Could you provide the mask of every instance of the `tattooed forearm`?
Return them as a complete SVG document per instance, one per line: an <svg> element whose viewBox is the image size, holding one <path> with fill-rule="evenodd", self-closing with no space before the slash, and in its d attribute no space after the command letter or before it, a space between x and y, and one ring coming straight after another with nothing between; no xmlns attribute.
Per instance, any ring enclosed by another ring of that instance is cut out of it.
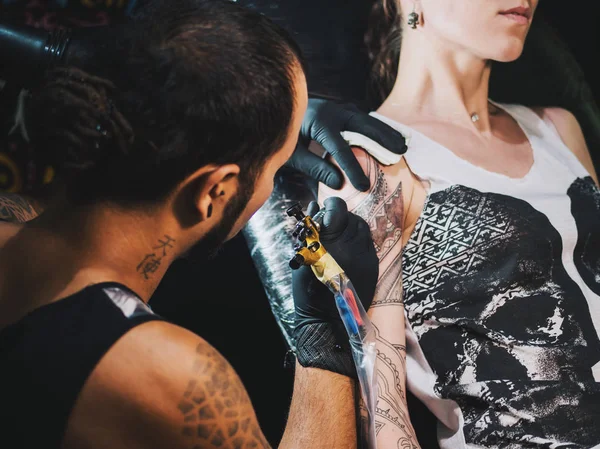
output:
<svg viewBox="0 0 600 449"><path fill-rule="evenodd" d="M371 308L381 306L391 305L395 304L401 306L404 304L402 293L402 268L401 257L399 256L386 267L382 267L380 263L380 269L383 269L383 273L381 273L377 284L375 294Z"/></svg>
<svg viewBox="0 0 600 449"><path fill-rule="evenodd" d="M406 362L406 352L404 330L404 311L402 299L401 278L401 257L399 253L380 278L379 290L376 294L374 302L376 308L371 307L371 318L375 327L377 354L377 378L378 386L377 405L375 415L378 439L384 442L379 446L383 449L388 447L408 449L418 448L418 442L408 414L405 390Z"/></svg>
<svg viewBox="0 0 600 449"><path fill-rule="evenodd" d="M411 449L419 447L408 413L405 394L406 384L405 315L402 286L402 256L403 234L405 223L405 201L410 202L410 192L403 192L402 181L413 182L412 176L406 166L381 167L374 159L361 156L360 162L371 183L371 190L367 193L359 192L349 187L343 188L343 196L352 212L364 218L369 224L379 260L379 277L374 297L368 313L374 326L377 330L376 335L378 389L376 419L377 444L379 449ZM320 200L325 196L337 195L335 191L329 191L325 188L321 188ZM365 412L361 403L361 415Z"/></svg>
<svg viewBox="0 0 600 449"><path fill-rule="evenodd" d="M178 407L182 414L182 433L189 442L190 449L234 448L245 448L266 449L270 448L259 427L250 401L244 387L232 368L220 354L206 343L200 343L196 350L198 357L192 366L192 375Z"/></svg>
<svg viewBox="0 0 600 449"><path fill-rule="evenodd" d="M0 219L12 222L24 223L38 216L41 211L41 206L36 201L17 194L4 193L0 195Z"/></svg>
<svg viewBox="0 0 600 449"><path fill-rule="evenodd" d="M415 433L408 414L407 407L404 378L406 370L405 355L406 349L404 345L398 344L392 344L382 336L376 328L378 349L377 353L377 365L378 395L375 416L377 434L382 433L382 439L392 442L396 442L398 448L414 449L419 447Z"/></svg>
<svg viewBox="0 0 600 449"><path fill-rule="evenodd" d="M369 223L379 259L380 273L373 302L368 311L376 332L378 394L375 415L378 448L411 449L418 448L418 442L408 414L405 391L406 359L404 324L404 308L402 292L402 239L404 208L402 185L400 181L391 181L374 161L370 159L368 168L373 189L352 211L361 216Z"/></svg>

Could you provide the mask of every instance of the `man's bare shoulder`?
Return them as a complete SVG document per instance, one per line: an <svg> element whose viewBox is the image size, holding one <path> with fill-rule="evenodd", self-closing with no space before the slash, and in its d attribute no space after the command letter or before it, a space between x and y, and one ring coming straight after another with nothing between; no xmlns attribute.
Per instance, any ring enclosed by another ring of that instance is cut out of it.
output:
<svg viewBox="0 0 600 449"><path fill-rule="evenodd" d="M80 395L69 422L64 448L180 448L221 448L248 447L265 448L269 447L260 430L249 398L239 378L231 366L217 350L200 337L180 327L161 321L153 321L136 327L117 342L100 362L89 378Z"/></svg>

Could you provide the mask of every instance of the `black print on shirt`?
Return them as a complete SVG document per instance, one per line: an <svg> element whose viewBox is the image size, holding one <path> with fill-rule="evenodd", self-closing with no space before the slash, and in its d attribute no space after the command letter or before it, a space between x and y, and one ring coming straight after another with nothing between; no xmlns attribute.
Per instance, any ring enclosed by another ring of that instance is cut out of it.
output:
<svg viewBox="0 0 600 449"><path fill-rule="evenodd" d="M600 192L591 177L577 179L571 186L567 193L571 200L571 211L577 225L578 238L574 254L574 260L576 267L585 283L596 294L600 295Z"/></svg>
<svg viewBox="0 0 600 449"><path fill-rule="evenodd" d="M430 195L415 230L406 246L403 261L403 282L407 315L427 360L437 376L436 392L442 397L456 401L461 408L465 421L463 430L468 443L492 447L512 448L535 447L587 448L600 443L600 385L593 380L592 368L600 358L600 346L586 300L580 288L568 275L561 262L562 237L545 216L523 200L498 194L484 193L462 186L455 187ZM599 424L584 426L572 416Z"/></svg>

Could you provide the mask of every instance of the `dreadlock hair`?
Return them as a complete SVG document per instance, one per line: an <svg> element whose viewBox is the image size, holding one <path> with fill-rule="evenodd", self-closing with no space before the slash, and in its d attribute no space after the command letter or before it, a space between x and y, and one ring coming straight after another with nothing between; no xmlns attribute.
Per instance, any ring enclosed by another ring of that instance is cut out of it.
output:
<svg viewBox="0 0 600 449"><path fill-rule="evenodd" d="M77 203L107 201L123 205L152 205L164 198L188 175L204 165L234 163L240 166L240 180L251 190L264 164L279 150L287 138L295 105L294 78L304 67L300 50L286 32L265 17L227 0L163 0L150 3L132 23L112 61L103 61L94 74L75 67L62 67L48 73L43 84L31 97L31 138L37 152L43 152L54 166L70 200Z"/></svg>
<svg viewBox="0 0 600 449"><path fill-rule="evenodd" d="M369 99L372 107L376 108L389 94L393 87L398 70L398 66L402 35L402 19L398 0L374 0L368 22L368 27L364 37L371 66L371 71L369 91Z"/></svg>
<svg viewBox="0 0 600 449"><path fill-rule="evenodd" d="M39 116L37 131L33 134L39 137L43 133L44 140L40 143L53 149L62 144L61 151L53 151L53 162L65 172L84 171L91 168L108 153L115 155L128 153L134 139L133 129L121 112L116 110L111 99L116 89L111 81L87 73L76 68L56 68L49 73L42 94L37 95L35 112L44 111L44 116ZM65 128L64 123L70 124Z"/></svg>

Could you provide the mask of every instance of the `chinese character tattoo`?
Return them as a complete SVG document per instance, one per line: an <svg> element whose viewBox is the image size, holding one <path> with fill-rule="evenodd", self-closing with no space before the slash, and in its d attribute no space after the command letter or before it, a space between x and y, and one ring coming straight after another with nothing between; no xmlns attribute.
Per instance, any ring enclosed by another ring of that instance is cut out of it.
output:
<svg viewBox="0 0 600 449"><path fill-rule="evenodd" d="M161 264L162 258L166 256L167 252L167 248L173 248L174 239L168 235L164 235L164 238L158 240L159 245L151 248L159 251L147 254L137 267L137 270L145 279L149 279L149 276L158 270Z"/></svg>

